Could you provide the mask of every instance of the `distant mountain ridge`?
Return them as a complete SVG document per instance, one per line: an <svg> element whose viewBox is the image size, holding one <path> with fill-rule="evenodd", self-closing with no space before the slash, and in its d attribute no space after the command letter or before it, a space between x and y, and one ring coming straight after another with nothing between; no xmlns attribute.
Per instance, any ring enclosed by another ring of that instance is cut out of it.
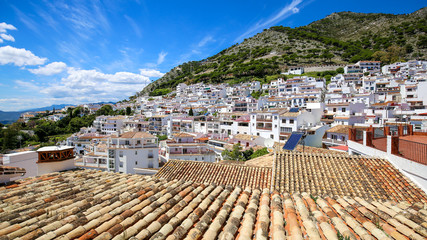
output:
<svg viewBox="0 0 427 240"><path fill-rule="evenodd" d="M333 13L322 19L301 27L293 28L278 26L272 27L224 50L215 55L202 60L184 63L172 69L162 77L146 86L138 95L154 95L162 93L161 89L173 89L180 83L190 84L200 82L214 83L247 81L255 77L259 78L280 73L291 66L333 64L344 64L353 63L362 60L380 60L384 62L391 62L397 59L409 59L418 58L425 59L427 52L427 6L410 14L357 13L351 12L343 12Z"/></svg>
<svg viewBox="0 0 427 240"><path fill-rule="evenodd" d="M8 111L10 112L0 110L0 123L5 124L13 123L14 122L19 119L19 118L22 113L29 112L45 111L47 110L51 111L54 109L61 109L67 106L76 106L72 104L60 104L58 105L53 105L46 107L37 108L19 111Z"/></svg>

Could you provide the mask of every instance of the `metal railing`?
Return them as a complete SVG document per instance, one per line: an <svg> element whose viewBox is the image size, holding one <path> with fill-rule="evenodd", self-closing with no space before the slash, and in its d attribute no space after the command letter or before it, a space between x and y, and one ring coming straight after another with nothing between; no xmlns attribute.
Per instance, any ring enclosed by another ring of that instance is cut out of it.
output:
<svg viewBox="0 0 427 240"><path fill-rule="evenodd" d="M422 164L427 165L427 144L423 143L415 142L402 139L399 139L399 154L405 158L406 158L412 161Z"/></svg>

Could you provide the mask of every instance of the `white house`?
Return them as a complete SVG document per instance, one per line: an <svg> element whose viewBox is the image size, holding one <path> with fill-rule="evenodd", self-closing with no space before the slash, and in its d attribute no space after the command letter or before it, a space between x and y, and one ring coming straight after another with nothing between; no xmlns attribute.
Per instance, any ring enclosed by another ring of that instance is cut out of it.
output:
<svg viewBox="0 0 427 240"><path fill-rule="evenodd" d="M76 166L87 168L92 168L109 171L133 174L147 174L147 169L156 169L159 167L158 156L158 144L157 137L145 132L127 132L117 137L111 137L105 142L95 144L91 152L83 156L83 158L76 161ZM152 173L149 170L148 174Z"/></svg>

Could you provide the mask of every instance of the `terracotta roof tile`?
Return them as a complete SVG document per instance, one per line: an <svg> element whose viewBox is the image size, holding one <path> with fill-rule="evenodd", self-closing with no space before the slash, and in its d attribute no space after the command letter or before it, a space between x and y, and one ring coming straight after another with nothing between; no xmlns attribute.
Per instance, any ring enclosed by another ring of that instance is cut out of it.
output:
<svg viewBox="0 0 427 240"><path fill-rule="evenodd" d="M272 169L265 167L257 167L233 164L222 164L202 162L182 160L170 160L167 164L162 167L156 175L159 178L164 178L168 180L179 179L179 180L192 181L202 183L209 183L222 184L234 186L240 186L244 187L248 186L254 188L266 188L270 187Z"/></svg>
<svg viewBox="0 0 427 240"><path fill-rule="evenodd" d="M427 196L421 189L416 186L386 160L378 158L370 158L359 156L354 156L339 154L319 154L284 151L276 154L273 165L273 188L281 192L306 192L317 195L328 194L343 196L356 196L368 199L404 201L415 202L427 202Z"/></svg>
<svg viewBox="0 0 427 240"><path fill-rule="evenodd" d="M248 187L244 188L239 187L181 181L168 181L154 177L148 177L87 170L79 170L52 174L19 180L16 188L0 187L0 239L130 239L271 239L337 239L339 233L344 237L355 239L423 239L427 238L426 227L427 205L422 202L414 202L378 201L349 196L315 195L304 192L300 193L272 192L267 188L261 189ZM58 196L56 200L44 202L49 196Z"/></svg>

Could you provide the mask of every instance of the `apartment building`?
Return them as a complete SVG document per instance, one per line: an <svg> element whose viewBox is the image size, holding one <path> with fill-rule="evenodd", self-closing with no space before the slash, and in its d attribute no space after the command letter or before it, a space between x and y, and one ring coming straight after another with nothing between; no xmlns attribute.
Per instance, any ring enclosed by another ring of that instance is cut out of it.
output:
<svg viewBox="0 0 427 240"><path fill-rule="evenodd" d="M209 162L216 162L217 156L215 152L209 148L208 143L201 143L195 140L195 135L190 134L186 133L176 133L178 134L173 134L172 139L165 141L160 150L160 159L166 162L172 159L175 160L187 160Z"/></svg>
<svg viewBox="0 0 427 240"><path fill-rule="evenodd" d="M89 153L76 161L76 166L86 168L97 169L107 171L135 174L146 174L150 172L148 169L156 169L159 167L158 154L158 141L156 137L146 132L126 132L117 137L110 137L92 145Z"/></svg>

